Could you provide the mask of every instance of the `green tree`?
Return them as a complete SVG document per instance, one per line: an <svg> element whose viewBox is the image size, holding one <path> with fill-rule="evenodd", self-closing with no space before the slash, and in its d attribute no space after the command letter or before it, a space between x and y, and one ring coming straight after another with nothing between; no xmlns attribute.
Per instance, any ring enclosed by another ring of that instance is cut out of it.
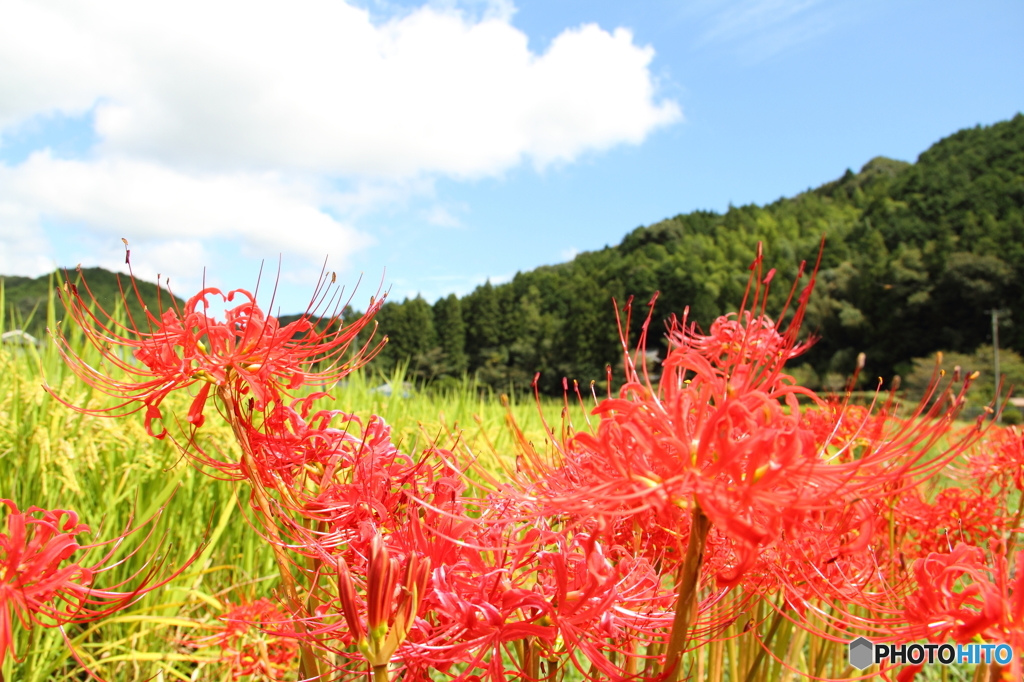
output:
<svg viewBox="0 0 1024 682"><path fill-rule="evenodd" d="M443 354L444 373L449 375L459 377L468 370L468 358L466 354L466 327L462 313L462 304L459 298L453 293L447 297L441 298L433 305L434 322L439 346Z"/></svg>
<svg viewBox="0 0 1024 682"><path fill-rule="evenodd" d="M440 371L439 352L432 352L437 346L437 337L434 324L432 307L419 295L414 299L406 299L401 303L388 302L384 304L377 316L380 331L387 336L388 342L380 356L377 368L386 373L392 370L398 362L408 363L411 376L422 380L429 380Z"/></svg>
<svg viewBox="0 0 1024 682"><path fill-rule="evenodd" d="M469 357L469 366L472 371L493 362L495 353L500 353L500 332L502 325L501 313L494 288L489 280L479 287L466 297L464 308L466 328L466 351Z"/></svg>

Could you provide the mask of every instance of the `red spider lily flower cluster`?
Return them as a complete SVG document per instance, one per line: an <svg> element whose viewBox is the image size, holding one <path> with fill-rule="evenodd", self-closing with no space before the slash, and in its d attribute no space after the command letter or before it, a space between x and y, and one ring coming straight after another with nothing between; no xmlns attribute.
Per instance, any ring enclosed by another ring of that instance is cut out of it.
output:
<svg viewBox="0 0 1024 682"><path fill-rule="evenodd" d="M906 492L896 504L895 526L911 536L903 538L905 546L909 545L920 556L926 556L934 552L951 552L954 546L964 543L977 547L985 547L993 540L998 540L1003 537L1009 521L999 508L993 505L991 496L984 490L954 487L943 490L937 494L932 502L926 502L916 490Z"/></svg>
<svg viewBox="0 0 1024 682"><path fill-rule="evenodd" d="M877 411L821 399L784 373L784 364L808 347L797 337L815 278L798 294L795 285L785 306L796 305L785 329L763 314L773 271L762 277L759 253L741 311L718 319L705 336L684 318L669 329L669 351L656 387L636 370L623 336L627 377L618 397L609 397L592 410L601 419L595 430L563 438L555 458L540 457L527 446L514 478L520 499L540 505L545 516L566 515L577 524L594 524L613 537L643 545L659 532L676 551L659 556L663 574L676 576L676 611L665 662L669 675L680 676L683 651L720 631L736 614L711 609L730 592L748 596L732 601L743 609L751 595L766 599L781 594L783 604L801 614L822 604L843 603L845 607L828 611L834 629L857 627L876 636L894 637L892 594L905 594L916 581L906 570L907 562L936 548L936 530L955 524L955 536L985 541L1003 534L1003 519L983 512L989 500L984 493L946 491L930 504L915 496L919 485L978 442L981 423L958 437L948 439L951 422L962 406L968 384L946 388L948 411L927 410L928 398L906 418L895 417L895 396L891 392ZM917 546L895 548L888 537L896 527ZM902 568L886 575L879 566L892 566L897 554ZM908 500L894 510L889 503L903 496Z"/></svg>
<svg viewBox="0 0 1024 682"><path fill-rule="evenodd" d="M53 335L67 364L88 384L123 401L109 410L115 415L144 409L146 430L161 439L167 431L154 431L153 420L162 420L161 402L173 391L200 385L186 419L197 428L203 425L205 405L212 389L252 401L252 409L261 410L280 400L286 392L306 385L335 383L374 353L367 346L350 356L350 347L383 302L383 297L372 301L366 314L346 325L337 313L341 301L338 294L331 295L331 284L323 276L308 311L297 320L283 327L257 305L254 294L241 288L225 293L215 288L206 288L187 300L182 309L168 308L157 317L142 298L133 277L130 285L144 312L145 319L135 320L127 304L128 297L122 287L125 322L103 310L83 279L86 297L68 275L66 284L58 293L69 315L101 355L106 369L96 368L70 352L66 339L60 334ZM212 298L235 306L226 308L222 321L208 312ZM321 320L320 310L334 311ZM120 369L120 375L113 376L109 367ZM131 359L125 359L123 349L130 351ZM161 305L158 286L157 311Z"/></svg>
<svg viewBox="0 0 1024 682"><path fill-rule="evenodd" d="M1024 552L1017 552L1012 558L996 542L989 553L977 546L959 543L949 552L934 552L916 560L913 566L914 589L905 596L902 617L903 624L897 628L900 636L906 640L925 639L937 641L1005 643L1011 645L1016 655L1002 675L1002 679L1020 680L1024 671L1020 652L1024 646Z"/></svg>
<svg viewBox="0 0 1024 682"><path fill-rule="evenodd" d="M1003 490L1014 489L1024 492L1024 434L1016 427L995 430L989 439L985 448L972 452L966 463L965 471L959 475L967 481L976 481L982 489L993 488Z"/></svg>
<svg viewBox="0 0 1024 682"><path fill-rule="evenodd" d="M193 433L201 427L204 404L215 396L240 445L239 458L204 452L190 434L177 442L193 459L219 476L248 483L257 526L275 554L281 576L281 609L291 617L289 635L299 644L299 678L316 679L369 669L380 678L434 668L502 680L509 665L527 678L567 657L583 670L592 665L607 675L625 666L609 662L616 650L639 650L669 621L672 596L659 580L654 558L642 556L585 528L569 528L508 496L470 497L451 452L432 450L415 459L397 450L388 426L376 416L365 421L343 411L315 407L330 395L323 392L286 397L288 392L342 375L365 358L359 355L327 371L312 372L308 363L336 360L375 311L331 336L310 334L298 338L261 313L250 296L221 323L200 312L209 290L189 300L182 311L147 314L146 329L133 322L121 327L85 306L76 288L67 287L64 301L106 361L102 370L69 356L69 363L88 382L122 399L122 409L99 413L117 416L142 408L148 425L161 416L160 405L170 392L200 385L186 421Z"/></svg>
<svg viewBox="0 0 1024 682"><path fill-rule="evenodd" d="M230 605L219 618L220 624L215 634L184 643L195 648L214 646L220 647L219 663L227 669L235 680L247 677L268 680L282 679L293 670L298 652L298 643L292 634L290 617L278 605L266 598Z"/></svg>
<svg viewBox="0 0 1024 682"><path fill-rule="evenodd" d="M68 510L46 510L34 506L21 512L12 500L0 499L0 618L0 666L8 653L13 654L13 624L16 618L26 630L36 626L49 628L98 620L122 609L141 598L144 594L165 584L181 571L159 581L154 580L156 569L103 589L93 586L97 576L117 564L113 560L116 550L127 534L98 545L80 545L76 537L90 532L89 526L80 522L76 513ZM88 561L71 562L76 554L87 557L89 551L107 546L103 557ZM130 584L135 585L129 592L121 589Z"/></svg>
<svg viewBox="0 0 1024 682"><path fill-rule="evenodd" d="M288 565L308 633L300 637L308 647L325 653L323 661L307 664L306 671L324 673L325 658L333 656L335 672L356 674L366 665L377 676L417 673L426 669L449 670L459 665L462 677L485 675L498 680L509 674L529 677L528 673L579 650L581 669L596 660L611 669L606 656L611 646L624 648L666 623L671 594L662 588L652 564L617 546L607 548L590 534L553 527L513 500L494 496L475 500L468 497L460 473L449 465L451 452L427 452L418 462L397 452L379 418L371 420L363 427L347 416L343 439L335 438L334 467L324 466L322 475L309 474L302 485L276 489L275 517L283 520L279 542L305 557Z"/></svg>
<svg viewBox="0 0 1024 682"><path fill-rule="evenodd" d="M349 359L343 357L378 306L347 327L317 333L310 317L294 330L263 314L247 292L234 292L245 301L219 322L201 312L208 289L183 307L123 328L88 311L73 288L64 298L118 378L68 357L85 380L123 399L122 408L145 409L147 424L161 416L160 405L169 392L200 384L186 420L193 432L202 427L205 403L216 399L237 440L240 456L206 453L188 436L179 445L216 476L248 484L254 525L274 553L282 581L272 634L295 642L299 679L352 679L372 673L376 681L446 676L458 682L554 679L568 666L590 680L675 680L686 674L685 659L761 605L825 639L856 631L886 642L911 637L995 638L1024 647L1014 541L1024 503L1010 519L1008 491L1020 478L1003 464L1021 461L1021 440L1012 429L987 435L981 423L952 432L971 380L937 380L921 405L905 410L892 389L869 408L850 405L850 396L821 398L785 373L785 364L808 347L799 335L817 270L803 289L794 286L777 323L764 312L773 272L763 273L759 251L742 307L701 332L684 316L669 327L669 352L656 385L634 362L643 353L647 327L636 352L621 334L627 375L619 393L596 404L594 428L549 435L553 451L540 454L518 430L518 457L502 480L478 468L472 481L454 452L435 446L415 456L399 451L384 420L318 407L330 394L298 391L340 377L374 351L365 345ZM952 471L967 482L962 490L934 490L925 485L938 473ZM238 621L272 620L267 613ZM963 454L968 465L949 468ZM991 489L1006 484L996 500Z"/></svg>

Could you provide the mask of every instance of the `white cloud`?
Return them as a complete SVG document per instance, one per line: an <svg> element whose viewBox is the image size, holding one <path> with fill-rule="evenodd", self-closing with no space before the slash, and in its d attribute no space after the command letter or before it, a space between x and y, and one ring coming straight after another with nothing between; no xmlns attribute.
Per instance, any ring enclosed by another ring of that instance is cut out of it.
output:
<svg viewBox="0 0 1024 682"><path fill-rule="evenodd" d="M344 190L324 190L324 206L354 219L379 210L383 207L393 210L406 207L410 199L421 197L433 198L435 194L435 184L432 178L421 177L401 180L370 180L364 179L354 182Z"/></svg>
<svg viewBox="0 0 1024 682"><path fill-rule="evenodd" d="M14 126L34 116L45 115L58 111L73 114L83 113L92 107L98 97L125 88L125 63L118 58L116 47L104 43L100 36L76 26L71 8L47 3L10 0L0 5L0 130Z"/></svg>
<svg viewBox="0 0 1024 682"><path fill-rule="evenodd" d="M50 245L38 223L38 217L31 209L18 203L7 201L0 195L0 270L0 274L34 277L50 272L57 264L47 256L50 251Z"/></svg>
<svg viewBox="0 0 1024 682"><path fill-rule="evenodd" d="M0 166L0 238L5 244L27 242L37 254L47 251L39 236L43 222L73 227L83 232L76 240L96 237L112 243L125 236L130 242L160 245L151 249L151 269L165 273L193 273L202 264L203 242L219 239L236 243L246 255L291 254L318 263L328 254L338 264L371 242L370 238L315 207L319 204L316 190L298 183L288 183L273 174L185 174L151 162L113 158L89 161L55 159L45 150L16 166Z"/></svg>
<svg viewBox="0 0 1024 682"><path fill-rule="evenodd" d="M820 0L740 0L724 2L700 2L690 7L691 13L706 14L709 23L696 43L700 46L714 44L724 44L732 46L744 61L756 62L798 45L827 32L840 23L850 20L850 11L840 3L823 4Z"/></svg>
<svg viewBox="0 0 1024 682"><path fill-rule="evenodd" d="M462 226L462 222L458 216L446 207L439 205L435 205L422 212L423 219L429 224L440 227L455 228ZM463 205L458 207L462 211L466 211L468 208Z"/></svg>
<svg viewBox="0 0 1024 682"><path fill-rule="evenodd" d="M8 126L51 111L80 112L97 103L94 116L103 154L114 152L194 169L296 169L353 177L405 178L424 173L468 177L497 174L525 160L538 165L572 160L587 151L641 141L653 130L682 118L676 102L658 100L649 66L654 50L635 45L630 32L587 25L562 32L543 55L530 52L526 35L509 23L513 8L506 2L489 3L479 19L449 8L428 6L379 24L364 10L333 0L303 0L291 3L191 0L160 4L121 0L90 2L5 0L0 10L0 125Z"/></svg>
<svg viewBox="0 0 1024 682"><path fill-rule="evenodd" d="M210 260L210 255L201 241L194 239L149 239L130 240L129 246L135 254L132 258L131 269L134 275L143 280L154 282L159 278L164 281L171 277L172 291L189 294L198 289L201 279L201 268ZM128 272L123 253L117 253L117 247L121 245L114 240L107 240L106 249L97 249L92 253L83 253L86 257L93 256L97 266L116 272ZM184 291L178 289L175 283L185 284Z"/></svg>
<svg viewBox="0 0 1024 682"><path fill-rule="evenodd" d="M442 0L384 17L339 0L297 0L286 5L258 0L180 0L174 3L145 3L134 0L1 0L0 5L0 137L59 115L93 123L95 143L85 158L64 158L40 149L18 164L0 164L0 273L39 275L60 262L123 268L119 237L131 240L136 273L152 280L157 272L193 287L203 264L226 249L238 261L283 253L288 263L280 282L306 281L328 253L339 271L374 240L350 224L372 212L421 209L426 224L454 227L469 208L435 197L438 180L497 176L523 163L542 168L621 144L638 144L655 130L683 119L677 102L660 98L650 68L653 49L635 44L630 31L585 25L562 31L542 54L529 51L528 37L511 23L515 10L510 0Z"/></svg>

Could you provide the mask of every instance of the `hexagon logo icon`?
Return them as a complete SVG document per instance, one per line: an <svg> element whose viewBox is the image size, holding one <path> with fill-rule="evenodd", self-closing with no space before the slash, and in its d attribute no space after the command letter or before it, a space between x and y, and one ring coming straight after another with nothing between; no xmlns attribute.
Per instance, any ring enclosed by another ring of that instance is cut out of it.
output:
<svg viewBox="0 0 1024 682"><path fill-rule="evenodd" d="M864 670L873 663L873 643L864 637L859 637L849 643L849 664L859 670Z"/></svg>

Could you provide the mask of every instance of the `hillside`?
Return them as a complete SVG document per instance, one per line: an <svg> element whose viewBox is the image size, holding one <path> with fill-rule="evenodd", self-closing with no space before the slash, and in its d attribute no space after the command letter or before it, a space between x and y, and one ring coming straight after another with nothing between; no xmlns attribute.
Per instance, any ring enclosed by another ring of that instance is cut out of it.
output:
<svg viewBox="0 0 1024 682"><path fill-rule="evenodd" d="M527 384L539 370L544 390L559 393L562 377L602 381L606 365L618 362L617 342L611 299L623 301L630 295L644 304L658 290L655 335L667 317L690 305L691 317L706 328L717 315L736 309L758 241L764 241L767 265L778 269L774 299L778 310L801 260L814 261L823 234L827 241L821 274L806 327L821 338L807 356L806 376L821 378L848 375L859 352L867 352L867 378L910 372L913 359L940 350L970 353L991 339L990 309L1009 308L1008 321L1024 319L1024 115L1011 120L959 132L936 143L911 164L880 157L816 189L764 206L731 207L725 214L699 210L631 231L619 245L578 255L573 261L517 274L511 282L497 286L485 284L461 299L451 296L431 306L420 298L387 304L378 319L392 341L378 363L384 367L406 357L422 380L471 371L498 388ZM1024 351L1024 325L1018 323L1001 329L1001 345Z"/></svg>
<svg viewBox="0 0 1024 682"><path fill-rule="evenodd" d="M60 272L35 278L0 275L0 284L4 290L5 325L20 327L40 339L45 334L47 305L51 284L63 282L65 272ZM102 268L82 268L81 273L74 270L68 270L73 282L80 285L83 275L100 308L112 313L121 309L122 302L121 286L130 287L129 279L116 274ZM155 311L157 300L157 285L137 279L138 289L143 301ZM140 320L144 319L142 307L133 293L128 293L128 310L133 319ZM164 307L170 305L171 298L166 289L161 287L159 300ZM58 320L64 315L59 302L56 302ZM182 299L173 297L178 306L185 304ZM89 301L87 294L83 291L83 296Z"/></svg>

